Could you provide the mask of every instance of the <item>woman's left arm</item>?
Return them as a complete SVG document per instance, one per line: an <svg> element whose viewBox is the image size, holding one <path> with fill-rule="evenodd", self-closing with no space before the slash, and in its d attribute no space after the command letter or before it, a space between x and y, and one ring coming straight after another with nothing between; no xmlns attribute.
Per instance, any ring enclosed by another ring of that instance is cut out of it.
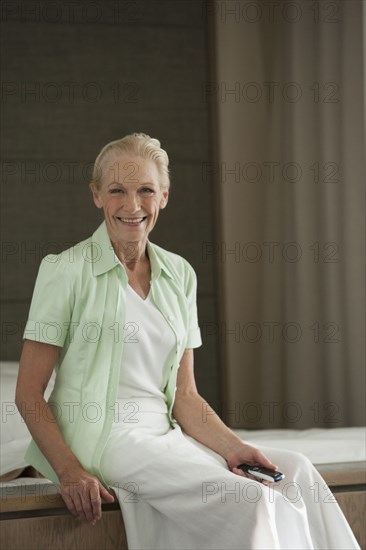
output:
<svg viewBox="0 0 366 550"><path fill-rule="evenodd" d="M259 464L268 468L277 469L276 465L271 462L260 450L244 442L229 428L222 421L209 405L198 393L194 376L194 366L193 349L186 349L182 357L178 371L177 386L173 410L173 415L185 433L221 455L227 462L230 469L236 474L245 476L244 472L235 467L241 463Z"/></svg>

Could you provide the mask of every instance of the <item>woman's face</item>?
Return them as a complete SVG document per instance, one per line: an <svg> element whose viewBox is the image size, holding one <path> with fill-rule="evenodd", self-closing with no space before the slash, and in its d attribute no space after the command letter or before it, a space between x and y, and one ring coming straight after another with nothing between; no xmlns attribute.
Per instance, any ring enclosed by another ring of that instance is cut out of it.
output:
<svg viewBox="0 0 366 550"><path fill-rule="evenodd" d="M161 189L159 182L159 173L156 165L153 161L125 154L115 158L106 170L100 190L93 190L93 199L97 207L103 209L109 236L112 242L137 242L146 243L148 235L156 224L160 208L166 207L169 191Z"/></svg>

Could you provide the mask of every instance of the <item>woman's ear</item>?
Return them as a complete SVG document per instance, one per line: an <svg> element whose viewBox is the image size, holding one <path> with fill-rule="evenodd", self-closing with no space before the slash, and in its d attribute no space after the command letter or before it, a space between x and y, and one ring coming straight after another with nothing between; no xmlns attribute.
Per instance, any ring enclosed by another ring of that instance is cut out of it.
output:
<svg viewBox="0 0 366 550"><path fill-rule="evenodd" d="M91 190L93 197L94 204L98 207L96 208L102 208L103 205L102 202L99 191L93 186L92 188L91 186Z"/></svg>
<svg viewBox="0 0 366 550"><path fill-rule="evenodd" d="M168 202L169 192L170 191L163 191L162 195L163 195L160 202L160 209L166 208L165 207Z"/></svg>

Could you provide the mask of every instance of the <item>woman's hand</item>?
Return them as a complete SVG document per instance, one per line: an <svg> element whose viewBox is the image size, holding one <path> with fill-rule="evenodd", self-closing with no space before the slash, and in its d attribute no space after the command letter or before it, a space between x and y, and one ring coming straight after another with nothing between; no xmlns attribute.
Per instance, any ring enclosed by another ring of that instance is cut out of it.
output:
<svg viewBox="0 0 366 550"><path fill-rule="evenodd" d="M259 480L237 468L236 466L243 463L247 463L253 465L259 465L274 470L278 470L278 466L274 464L257 448L243 442L230 451L226 459L229 467L232 472L238 475L261 482L266 485L270 485L270 482L263 480Z"/></svg>
<svg viewBox="0 0 366 550"><path fill-rule="evenodd" d="M114 498L105 488L96 477L87 472L80 466L74 466L63 474L59 477L60 483L60 492L65 502L68 509L74 516L79 518L81 521L85 521L95 525L97 520L101 519L102 513L101 506L102 502L113 502Z"/></svg>

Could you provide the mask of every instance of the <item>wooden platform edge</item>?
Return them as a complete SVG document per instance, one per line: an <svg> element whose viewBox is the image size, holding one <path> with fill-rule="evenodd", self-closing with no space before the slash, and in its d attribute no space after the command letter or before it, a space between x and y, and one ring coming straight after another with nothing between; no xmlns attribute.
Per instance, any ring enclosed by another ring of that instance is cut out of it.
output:
<svg viewBox="0 0 366 550"><path fill-rule="evenodd" d="M23 484L18 482L13 484L10 481L8 485L0 487L0 519L8 519L11 517L29 517L43 515L42 510L48 515L55 515L70 514L58 490L58 486L50 482L36 483L32 484L26 483ZM361 491L366 489L366 462L359 462L334 463L314 465L332 491L337 492ZM120 508L116 495L112 492L116 502L101 505L104 511L121 509Z"/></svg>

